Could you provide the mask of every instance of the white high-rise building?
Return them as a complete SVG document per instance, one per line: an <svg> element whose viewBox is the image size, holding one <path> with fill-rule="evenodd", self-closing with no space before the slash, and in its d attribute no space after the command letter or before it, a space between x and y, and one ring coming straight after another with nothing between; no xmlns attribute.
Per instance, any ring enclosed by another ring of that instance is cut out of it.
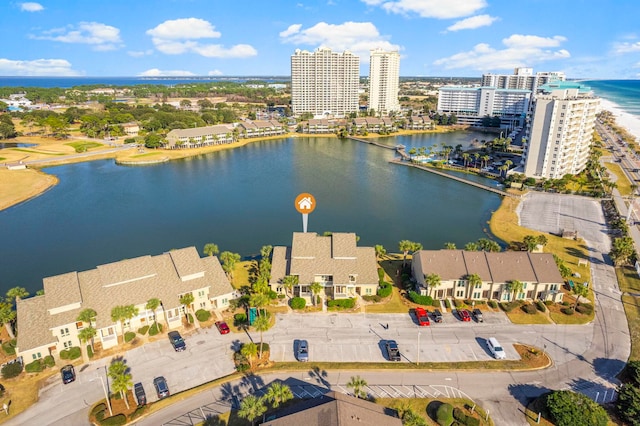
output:
<svg viewBox="0 0 640 426"><path fill-rule="evenodd" d="M596 117L600 102L599 98L594 97L590 88L577 83L565 82L555 82L540 87L540 92L533 97L529 126L526 130L526 145L523 157L524 173L527 177L555 179L559 179L568 174L574 175L583 171L587 163L595 125Z"/></svg>
<svg viewBox="0 0 640 426"><path fill-rule="evenodd" d="M328 48L320 48L313 52L297 49L291 59L291 85L292 109L294 114L312 113L317 118L330 116L341 117L353 112L357 112L359 107L359 94L360 62L359 57L348 51L341 53L334 52Z"/></svg>
<svg viewBox="0 0 640 426"><path fill-rule="evenodd" d="M369 96L368 109L387 116L392 111L400 111L400 106L398 98L399 82L399 74L400 56L398 51L385 51L381 49L373 49L370 54L369 91Z"/></svg>
<svg viewBox="0 0 640 426"><path fill-rule="evenodd" d="M565 80L565 74L559 71L553 72L537 72L534 76L532 68L526 67L514 68L514 73L510 75L506 74L483 74L481 84L484 87L493 87L503 89L520 89L524 90L535 91L537 87L552 82Z"/></svg>

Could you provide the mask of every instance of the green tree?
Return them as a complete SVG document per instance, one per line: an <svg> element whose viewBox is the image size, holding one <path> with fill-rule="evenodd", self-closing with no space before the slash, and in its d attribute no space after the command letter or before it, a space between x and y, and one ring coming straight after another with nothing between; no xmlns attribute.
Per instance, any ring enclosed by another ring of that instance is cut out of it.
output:
<svg viewBox="0 0 640 426"><path fill-rule="evenodd" d="M547 408L555 425L560 426L588 425L593 426L607 426L609 419L607 413L602 407L583 394L570 391L555 391L547 396L546 401Z"/></svg>
<svg viewBox="0 0 640 426"><path fill-rule="evenodd" d="M613 242L613 246L611 251L609 254L613 261L616 266L619 266L631 263L634 259L636 255L633 240L632 238L627 236L628 237L615 238Z"/></svg>
<svg viewBox="0 0 640 426"><path fill-rule="evenodd" d="M259 359L262 359L263 345L263 332L268 330L271 326L270 315L261 315L256 318L253 324L254 328L260 333L259 355Z"/></svg>
<svg viewBox="0 0 640 426"><path fill-rule="evenodd" d="M481 251L492 252L498 252L502 249L500 249L500 245L496 242L487 238L482 238L477 241L477 245L478 247Z"/></svg>
<svg viewBox="0 0 640 426"><path fill-rule="evenodd" d="M84 362L88 362L88 357L86 345L91 341L92 352L94 348L93 344L93 340L97 334L97 330L91 326L87 326L89 327L85 327L78 332L78 337L81 343L81 350Z"/></svg>
<svg viewBox="0 0 640 426"><path fill-rule="evenodd" d="M456 250L456 244L452 242L447 242L444 244L444 248L447 250Z"/></svg>
<svg viewBox="0 0 640 426"><path fill-rule="evenodd" d="M466 279L468 283L470 291L477 286L483 285L482 284L482 279L479 274L475 273L473 273L466 276Z"/></svg>
<svg viewBox="0 0 640 426"><path fill-rule="evenodd" d="M623 384L618 390L619 394L615 405L619 416L628 424L632 426L640 426L640 388L629 383L630 384Z"/></svg>
<svg viewBox="0 0 640 426"><path fill-rule="evenodd" d="M356 376L352 376L349 382L345 385L349 388L353 390L353 393L356 398L366 399L367 393L364 389L368 384L365 380L358 375Z"/></svg>
<svg viewBox="0 0 640 426"><path fill-rule="evenodd" d="M12 309L12 306L8 303L4 302L0 302L0 321L4 324L8 334L11 339L15 339L15 335L13 329L13 323L16 317L16 311Z"/></svg>
<svg viewBox="0 0 640 426"><path fill-rule="evenodd" d="M218 254L219 253L219 249L217 245L213 243L206 243L203 249L203 253L208 256L214 256Z"/></svg>
<svg viewBox="0 0 640 426"><path fill-rule="evenodd" d="M323 285L317 282L315 282L310 285L310 289L312 293L314 306L316 306L316 302L317 296L323 289Z"/></svg>
<svg viewBox="0 0 640 426"><path fill-rule="evenodd" d="M406 265L406 259L409 252L414 252L422 249L423 248L421 243L414 242L407 240L403 240L399 242L399 250L403 252L403 265Z"/></svg>
<svg viewBox="0 0 640 426"><path fill-rule="evenodd" d="M375 249L376 256L378 259L382 259L386 254L387 253L385 247L384 249L383 245L375 245L374 249Z"/></svg>
<svg viewBox="0 0 640 426"><path fill-rule="evenodd" d="M17 298L23 299L29 296L29 293L25 288L21 287L14 287L10 289L9 289L6 294L6 298L7 302L14 306L16 302Z"/></svg>
<svg viewBox="0 0 640 426"><path fill-rule="evenodd" d="M81 311L75 321L79 321L90 325L95 325L97 314L95 310L90 308L86 308Z"/></svg>
<svg viewBox="0 0 640 426"><path fill-rule="evenodd" d="M475 242L470 242L466 244L464 248L465 251L478 251L479 248L477 243Z"/></svg>
<svg viewBox="0 0 640 426"><path fill-rule="evenodd" d="M130 370L123 360L119 359L113 360L108 369L108 374L111 379L111 387L113 391L120 394L121 398L123 398L128 409L130 408L128 403L127 392L133 386L132 377Z"/></svg>
<svg viewBox="0 0 640 426"><path fill-rule="evenodd" d="M516 300L517 294L521 293L524 287L524 285L521 281L517 280L512 280L508 282L507 281L505 288L506 291L512 293L512 299L510 300Z"/></svg>
<svg viewBox="0 0 640 426"><path fill-rule="evenodd" d="M161 303L160 299L156 298L152 298L147 301L145 308L148 312L149 310L152 311L154 320L153 323L155 324L157 323L157 319L156 310L160 307ZM149 320L147 317L147 322L149 322Z"/></svg>
<svg viewBox="0 0 640 426"><path fill-rule="evenodd" d="M270 401L273 408L277 408L280 404L292 399L294 396L289 386L279 381L274 381L268 388L265 397L267 401Z"/></svg>
<svg viewBox="0 0 640 426"><path fill-rule="evenodd" d="M191 291L180 296L179 301L184 307L185 308L185 312L187 315L191 311L191 307L195 299Z"/></svg>
<svg viewBox="0 0 640 426"><path fill-rule="evenodd" d="M253 365L253 357L257 356L258 350L257 346L256 344L252 342L248 342L243 344L240 351L241 355L245 357L248 361L250 366L252 367Z"/></svg>
<svg viewBox="0 0 640 426"><path fill-rule="evenodd" d="M425 275L425 281L428 287L429 296L431 296L432 292L432 290L438 287L441 283L441 277L436 273L432 273Z"/></svg>
<svg viewBox="0 0 640 426"><path fill-rule="evenodd" d="M528 235L524 237L523 242L529 252L533 252L537 247L538 243L538 238L532 235Z"/></svg>
<svg viewBox="0 0 640 426"><path fill-rule="evenodd" d="M292 292L293 287L298 285L299 283L299 279L297 275L286 275L282 280L283 287L285 288L285 292L290 293Z"/></svg>
<svg viewBox="0 0 640 426"><path fill-rule="evenodd" d="M576 296L576 302L575 300L574 310L578 305L580 297L585 297L585 299L588 295L588 290L589 292L588 286L584 283L575 283L573 287L573 292Z"/></svg>
<svg viewBox="0 0 640 426"><path fill-rule="evenodd" d="M253 424L254 420L262 415L266 412L267 408L264 402L263 398L259 398L254 395L248 395L241 401L240 406L238 412L238 416L245 419L249 420Z"/></svg>
<svg viewBox="0 0 640 426"><path fill-rule="evenodd" d="M220 259L222 262L222 267L225 272L230 280L233 281L233 271L237 262L241 261L241 257L239 254L230 252L229 251L225 251L220 254Z"/></svg>
<svg viewBox="0 0 640 426"><path fill-rule="evenodd" d="M266 246L262 246L260 251L262 260L268 260L272 252L273 248L271 245L264 245Z"/></svg>

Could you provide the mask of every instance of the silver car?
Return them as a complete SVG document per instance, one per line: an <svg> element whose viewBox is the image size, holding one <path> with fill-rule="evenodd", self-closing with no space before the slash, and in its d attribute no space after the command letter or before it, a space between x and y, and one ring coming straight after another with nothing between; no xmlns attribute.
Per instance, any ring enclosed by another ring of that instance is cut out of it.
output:
<svg viewBox="0 0 640 426"><path fill-rule="evenodd" d="M309 358L309 348L307 340L301 340L298 342L297 353L297 357L298 361L303 362L307 362Z"/></svg>

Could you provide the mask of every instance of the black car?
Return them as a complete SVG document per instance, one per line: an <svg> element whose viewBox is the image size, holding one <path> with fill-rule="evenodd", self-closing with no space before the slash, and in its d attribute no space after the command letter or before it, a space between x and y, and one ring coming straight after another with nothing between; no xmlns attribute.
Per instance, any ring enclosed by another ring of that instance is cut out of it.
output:
<svg viewBox="0 0 640 426"><path fill-rule="evenodd" d="M395 340L387 340L385 344L389 361L401 361L401 359L398 346Z"/></svg>
<svg viewBox="0 0 640 426"><path fill-rule="evenodd" d="M144 389L142 383L136 383L134 386L134 392L138 406L146 405L147 402L145 390Z"/></svg>
<svg viewBox="0 0 640 426"><path fill-rule="evenodd" d="M477 322L483 322L483 316L482 311L476 308L472 310L472 315Z"/></svg>
<svg viewBox="0 0 640 426"><path fill-rule="evenodd" d="M62 367L60 371L61 373L63 383L66 384L70 383L74 381L76 377L74 367L71 365L67 365L63 367Z"/></svg>
<svg viewBox="0 0 640 426"><path fill-rule="evenodd" d="M443 317L441 312L437 309L436 308L433 312L433 314L434 322L439 323L443 322Z"/></svg>
<svg viewBox="0 0 640 426"><path fill-rule="evenodd" d="M158 398L161 399L168 397L170 393L166 380L163 376L159 376L154 379L153 383L157 393Z"/></svg>
<svg viewBox="0 0 640 426"><path fill-rule="evenodd" d="M168 335L169 339L173 347L176 352L186 350L186 344L179 332L175 331L172 331L168 333Z"/></svg>

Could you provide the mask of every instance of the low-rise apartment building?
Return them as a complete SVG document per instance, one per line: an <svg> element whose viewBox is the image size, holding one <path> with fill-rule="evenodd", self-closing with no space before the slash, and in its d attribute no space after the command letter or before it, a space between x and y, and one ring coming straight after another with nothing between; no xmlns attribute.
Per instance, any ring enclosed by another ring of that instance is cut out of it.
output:
<svg viewBox="0 0 640 426"><path fill-rule="evenodd" d="M507 301L524 299L562 301L562 292L559 291L564 283L552 254L510 251L506 252L495 252L452 250L420 250L413 254L412 274L422 295L429 295L437 299L452 298L474 300L490 300ZM438 274L441 283L434 288L429 288L425 277L430 274ZM523 287L516 295L510 286L514 280L523 283ZM477 273L482 283L470 284L469 276Z"/></svg>
<svg viewBox="0 0 640 426"><path fill-rule="evenodd" d="M334 233L328 236L320 236L314 233L304 233L298 232L293 234L292 246L288 247L279 246L273 248L270 287L278 293L285 294L286 290L283 283L286 276L298 276L298 284L293 289L293 296L306 298L308 302L312 299L311 284L320 283L323 288L320 295L335 299L356 297L358 295L375 295L378 287L377 263L374 247L357 247L355 233Z"/></svg>
<svg viewBox="0 0 640 426"><path fill-rule="evenodd" d="M81 345L78 334L85 327L92 326L98 331L94 340L105 349L118 345L118 336L127 331L136 331L143 326L150 326L156 321L169 329L181 327L185 312L179 298L188 293L193 295L194 301L188 308L192 313L199 309L211 310L227 308L234 291L217 258L212 256L201 258L194 246L154 256L148 255L98 266L88 271L67 273L43 279L44 295L17 301L17 320L20 328L15 352L27 363L51 354L56 359L62 350ZM133 305L137 310L136 316L122 321L113 321L112 312L114 307ZM86 309L93 309L96 313L95 321L91 324L78 321L79 313ZM149 310L145 307L150 299L159 299L161 303L157 310Z"/></svg>
<svg viewBox="0 0 640 426"><path fill-rule="evenodd" d="M192 148L215 145L226 144L237 141L237 130L235 130L233 125L223 124L211 126L182 129L174 129L169 132L166 137L167 143L167 148L171 149L182 148Z"/></svg>

